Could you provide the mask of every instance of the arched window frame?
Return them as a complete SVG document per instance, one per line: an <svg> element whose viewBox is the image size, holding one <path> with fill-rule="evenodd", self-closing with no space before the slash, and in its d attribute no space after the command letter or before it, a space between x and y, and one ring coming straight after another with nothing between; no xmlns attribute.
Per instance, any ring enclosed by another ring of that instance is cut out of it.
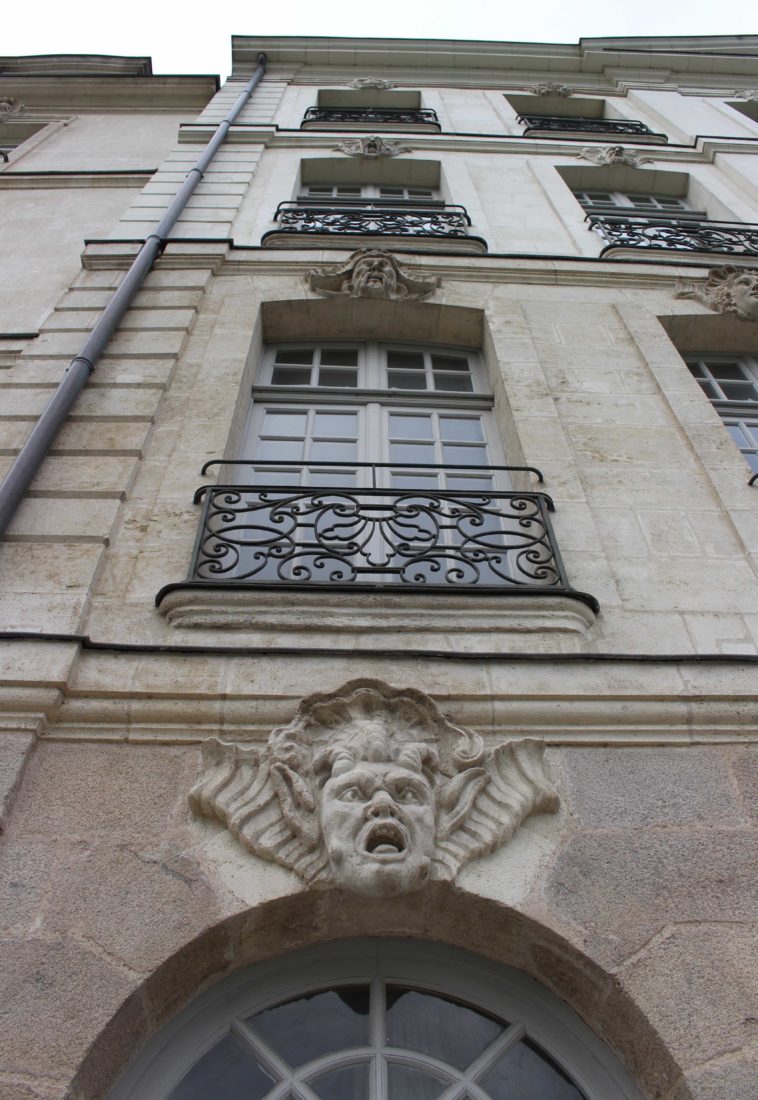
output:
<svg viewBox="0 0 758 1100"><path fill-rule="evenodd" d="M571 1077L589 1100L643 1100L643 1095L615 1056L563 1001L520 971L446 946L407 940L358 940L321 945L240 970L204 993L158 1033L131 1064L106 1100L165 1100L195 1062L229 1032L235 1019L242 1019L273 1005L326 988L380 980L457 999L505 1020L519 1029L519 1038L526 1035Z"/></svg>

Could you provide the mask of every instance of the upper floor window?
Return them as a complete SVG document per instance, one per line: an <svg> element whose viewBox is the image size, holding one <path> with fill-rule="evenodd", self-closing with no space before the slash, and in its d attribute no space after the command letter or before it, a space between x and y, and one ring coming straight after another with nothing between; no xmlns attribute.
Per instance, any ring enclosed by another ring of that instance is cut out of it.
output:
<svg viewBox="0 0 758 1100"><path fill-rule="evenodd" d="M628 215L642 216L647 215L677 218L705 218L704 212L692 210L686 199L670 196L610 191L586 190L574 192L576 198L588 213Z"/></svg>
<svg viewBox="0 0 758 1100"><path fill-rule="evenodd" d="M441 201L439 190L431 187L410 187L387 185L359 184L314 184L304 187L299 197L313 201L344 200L348 201L371 200L423 203Z"/></svg>
<svg viewBox="0 0 758 1100"><path fill-rule="evenodd" d="M725 426L753 472L758 474L758 358L751 356L717 356L687 356L686 362L691 372L720 415Z"/></svg>

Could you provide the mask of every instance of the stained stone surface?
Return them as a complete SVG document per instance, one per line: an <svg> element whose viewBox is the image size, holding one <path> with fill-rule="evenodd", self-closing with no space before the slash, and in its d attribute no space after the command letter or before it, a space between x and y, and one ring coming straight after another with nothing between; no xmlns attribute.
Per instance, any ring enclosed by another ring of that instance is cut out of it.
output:
<svg viewBox="0 0 758 1100"><path fill-rule="evenodd" d="M557 913L583 928L587 944L609 963L619 962L641 948L652 935L671 922L723 921L729 924L755 919L755 899L758 895L758 835L753 829L657 828L620 829L608 828L578 833L559 854L546 880L546 897Z"/></svg>
<svg viewBox="0 0 758 1100"><path fill-rule="evenodd" d="M745 820L735 802L733 785L722 753L718 748L685 746L681 748L650 747L570 750L564 754L571 811L582 826L649 826L672 824L740 825Z"/></svg>

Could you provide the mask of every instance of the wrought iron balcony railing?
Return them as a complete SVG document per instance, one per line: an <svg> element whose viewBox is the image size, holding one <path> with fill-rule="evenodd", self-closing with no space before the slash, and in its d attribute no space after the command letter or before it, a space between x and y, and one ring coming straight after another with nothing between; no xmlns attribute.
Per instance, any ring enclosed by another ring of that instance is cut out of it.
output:
<svg viewBox="0 0 758 1100"><path fill-rule="evenodd" d="M370 203L363 201L353 203L342 202L338 205L329 205L319 202L283 202L278 205L275 215L278 227L263 237L282 234L346 234L356 236L389 235L403 237L466 238L471 220L464 206L440 204L417 205L378 200Z"/></svg>
<svg viewBox="0 0 758 1100"><path fill-rule="evenodd" d="M611 135L624 135L632 137L654 137L665 141L664 136L657 134L639 120L628 120L605 119L524 114L518 116L517 120L525 125L525 134L534 131Z"/></svg>
<svg viewBox="0 0 758 1100"><path fill-rule="evenodd" d="M306 110L300 127L309 126L315 128L319 125L325 125L331 128L343 124L353 126L357 124L364 125L368 128L379 126L387 127L430 126L440 129L438 118L435 111L430 109L386 108L360 107L311 107Z"/></svg>
<svg viewBox="0 0 758 1100"><path fill-rule="evenodd" d="M610 250L623 248L754 256L758 255L758 226L736 223L712 221L694 222L687 220L645 217L613 217L589 215L587 221L606 243L601 255L607 254Z"/></svg>
<svg viewBox="0 0 758 1100"><path fill-rule="evenodd" d="M203 512L187 583L220 582L241 586L313 586L372 590L381 588L564 595L581 600L597 611L596 598L569 587L548 514L554 508L550 497L541 492L486 489L444 489L427 487L444 467L320 462L307 464L312 476L327 466L330 479L340 480L339 466L372 470L372 487L356 488L345 469L343 485L300 486L281 473L282 483L205 485L195 495L196 504L202 500ZM527 467L445 467L448 473L492 478L499 470L531 472L543 480L538 470ZM377 471L391 470L411 481L418 475L418 488L390 488L377 485ZM264 467L301 464L251 462L225 465Z"/></svg>

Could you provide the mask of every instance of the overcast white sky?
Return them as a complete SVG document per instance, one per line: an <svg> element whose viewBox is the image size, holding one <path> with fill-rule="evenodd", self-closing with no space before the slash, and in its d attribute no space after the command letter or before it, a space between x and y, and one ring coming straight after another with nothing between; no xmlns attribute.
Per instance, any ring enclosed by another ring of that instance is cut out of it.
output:
<svg viewBox="0 0 758 1100"><path fill-rule="evenodd" d="M289 35L423 37L576 43L580 37L639 35L738 34L758 33L758 8L754 0L732 0L724 7L712 0L537 0L516 5L504 0L332 0L212 0L167 3L163 0L127 0L126 4L103 0L29 0L11 5L3 21L2 54L77 52L152 56L156 73L211 73L225 77L230 69L230 35Z"/></svg>

